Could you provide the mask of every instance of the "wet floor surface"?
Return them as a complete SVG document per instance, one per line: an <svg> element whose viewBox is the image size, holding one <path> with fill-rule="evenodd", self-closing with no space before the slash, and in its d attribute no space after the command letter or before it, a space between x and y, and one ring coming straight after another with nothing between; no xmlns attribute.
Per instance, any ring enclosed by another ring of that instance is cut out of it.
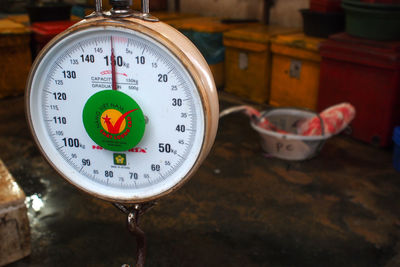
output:
<svg viewBox="0 0 400 267"><path fill-rule="evenodd" d="M387 267L400 266L400 174L394 171L391 164L391 151L372 147L343 136L335 137L328 141L317 158L303 162L289 162L266 157L258 144L258 137L244 116L232 115L221 120L216 142L208 158L193 178L178 191L164 198L141 219L142 228L146 233L148 246L146 266L383 266ZM133 264L136 243L125 227L126 216L109 203L94 198L79 191L59 177L42 158L33 142L25 122L22 97L0 100L0 157L28 196L29 216L31 227L32 255L8 267L42 266L120 266L124 263ZM228 101L222 101L222 107L233 105Z"/></svg>

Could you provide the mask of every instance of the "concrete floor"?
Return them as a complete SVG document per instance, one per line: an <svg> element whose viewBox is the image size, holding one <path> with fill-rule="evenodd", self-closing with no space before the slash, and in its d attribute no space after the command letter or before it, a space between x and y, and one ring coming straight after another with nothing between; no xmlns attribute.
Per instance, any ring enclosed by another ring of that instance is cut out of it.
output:
<svg viewBox="0 0 400 267"><path fill-rule="evenodd" d="M383 266L387 267L400 266L400 174L394 171L391 164L391 151L377 148L341 136L330 139L317 158L303 162L288 162L266 157L259 146L257 134L250 128L247 118L238 114L222 119L215 145L209 157L194 177L176 193L160 200L157 206L144 215L141 228L147 233L148 243L147 266ZM8 267L39 266L120 266L124 263L132 264L135 256L135 242L125 227L125 216L110 204L87 195L75 189L56 174L43 159L33 143L25 122L22 97L0 100L0 156L30 199L29 216L31 224L32 246L32 255ZM36 212L31 204L35 198L43 201L44 206ZM224 100L221 107L226 107L235 103Z"/></svg>

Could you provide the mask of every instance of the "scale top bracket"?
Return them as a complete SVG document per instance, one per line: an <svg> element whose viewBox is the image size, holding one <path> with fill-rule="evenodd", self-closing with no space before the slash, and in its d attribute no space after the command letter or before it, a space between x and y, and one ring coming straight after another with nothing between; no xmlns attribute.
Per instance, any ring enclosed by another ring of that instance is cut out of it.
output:
<svg viewBox="0 0 400 267"><path fill-rule="evenodd" d="M151 22L158 22L159 20L158 18L151 15L149 5L149 0L141 0L141 4L142 8L141 12L132 10L130 7L132 4L132 0L109 0L112 7L111 11L102 11L102 0L96 0L96 7L95 12L85 17L87 18L100 17L102 16L114 18L125 18L132 17L140 19Z"/></svg>

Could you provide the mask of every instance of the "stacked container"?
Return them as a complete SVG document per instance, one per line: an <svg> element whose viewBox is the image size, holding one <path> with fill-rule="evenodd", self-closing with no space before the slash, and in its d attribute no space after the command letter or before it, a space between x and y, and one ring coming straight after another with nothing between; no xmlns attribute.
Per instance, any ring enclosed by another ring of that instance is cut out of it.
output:
<svg viewBox="0 0 400 267"><path fill-rule="evenodd" d="M358 0L343 0L343 7L346 12L346 32L354 36L375 40L389 41L400 40L400 2L388 1L384 3L380 1L369 2Z"/></svg>
<svg viewBox="0 0 400 267"><path fill-rule="evenodd" d="M362 2L369 3L377 3L392 4L400 4L400 0L361 0Z"/></svg>
<svg viewBox="0 0 400 267"><path fill-rule="evenodd" d="M223 33L233 29L249 26L249 24L241 23L223 23L220 18L212 17L197 17L191 18L165 21L180 31L188 37L193 42L203 55L210 67L212 73L214 77L217 88L223 87L224 83L224 64L225 48L223 45Z"/></svg>
<svg viewBox="0 0 400 267"><path fill-rule="evenodd" d="M341 4L342 1L340 0L310 0L310 10L316 12L326 13L333 12L340 12L342 11Z"/></svg>
<svg viewBox="0 0 400 267"><path fill-rule="evenodd" d="M65 21L57 21L37 22L33 23L31 27L33 35L32 42L32 53L35 57L44 46L53 38L58 34L65 30L77 22L67 20Z"/></svg>
<svg viewBox="0 0 400 267"><path fill-rule="evenodd" d="M393 155L393 164L394 168L398 171L400 171L400 126L396 126L394 130L393 135L394 148Z"/></svg>
<svg viewBox="0 0 400 267"><path fill-rule="evenodd" d="M272 71L271 80L270 99L269 103L273 106L286 106L306 108L315 110L317 106L317 102L319 83L320 64L321 58L319 52L320 43L326 39L324 39L307 36L301 33L288 35L280 35L271 39L272 63Z"/></svg>
<svg viewBox="0 0 400 267"><path fill-rule="evenodd" d="M166 0L151 0L153 1L149 1L149 7L151 12L153 13L153 11L164 11L168 9L168 1ZM142 1L133 1L133 9L137 10L141 10L142 6L141 8Z"/></svg>
<svg viewBox="0 0 400 267"><path fill-rule="evenodd" d="M304 33L310 36L325 38L332 34L343 31L345 26L344 15L343 11L341 7L341 0L310 0L310 9L305 9L301 10L303 18Z"/></svg>
<svg viewBox="0 0 400 267"><path fill-rule="evenodd" d="M25 84L29 71L31 63L31 58L29 46L30 38L30 30L26 26L7 19L2 19L0 22L0 53L2 56L0 63L0 69L7 70L0 72L0 98L9 96L22 94L24 92Z"/></svg>
<svg viewBox="0 0 400 267"><path fill-rule="evenodd" d="M271 62L270 39L279 34L287 34L299 31L295 29L275 26L257 25L251 27L247 27L225 32L223 41L226 48L225 57L226 68L225 69L225 90L231 93L255 102L262 103L268 101L269 97L269 88L271 72Z"/></svg>
<svg viewBox="0 0 400 267"><path fill-rule="evenodd" d="M400 42L387 42L375 41L353 37L345 33L330 36L328 41L323 43L321 47L322 60L321 64L320 87L318 109L322 110L332 105L346 101L355 106L357 113L356 117L352 124L352 134L355 138L381 146L388 146L391 142L391 136L393 127L400 124Z"/></svg>
<svg viewBox="0 0 400 267"><path fill-rule="evenodd" d="M185 19L199 17L199 15L187 13L174 12L160 11L154 11L156 12L151 12L151 16L152 15L156 17L161 21L165 22L173 20Z"/></svg>
<svg viewBox="0 0 400 267"><path fill-rule="evenodd" d="M29 16L26 14L19 14L17 15L13 15L7 16L7 19L11 20L18 23L22 24L26 26L28 26L30 25Z"/></svg>

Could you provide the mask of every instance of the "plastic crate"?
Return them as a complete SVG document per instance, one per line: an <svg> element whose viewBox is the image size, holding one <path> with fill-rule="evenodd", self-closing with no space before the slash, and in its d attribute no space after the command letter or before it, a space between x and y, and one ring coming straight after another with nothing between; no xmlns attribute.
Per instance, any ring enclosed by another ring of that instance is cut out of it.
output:
<svg viewBox="0 0 400 267"><path fill-rule="evenodd" d="M331 36L329 40L321 44L321 53L322 57L320 79L320 89L318 101L318 109L322 110L334 104L342 102L349 102L356 108L357 114L352 124L352 136L360 140L380 146L390 146L392 131L395 125L400 125L400 42L387 42L362 39L353 37L345 33Z"/></svg>
<svg viewBox="0 0 400 267"><path fill-rule="evenodd" d="M345 27L345 16L343 12L335 13L325 13L317 12L306 9L302 9L301 11L303 19L304 33L309 36L315 37L326 38L330 35L336 33L344 31Z"/></svg>
<svg viewBox="0 0 400 267"><path fill-rule="evenodd" d="M280 34L288 34L301 31L297 29L273 26L258 25L229 31L224 33L224 46L226 47L225 58L226 67L225 70L225 91L255 102L262 103L268 101L269 97L269 86L271 71L271 63L270 38Z"/></svg>
<svg viewBox="0 0 400 267"><path fill-rule="evenodd" d="M271 85L270 94L270 99L269 103L273 106L282 107L296 107L307 108L313 110L317 109L317 103L319 83L320 62L321 58L319 52L320 43L326 39L310 37L300 33L299 34L281 35L271 39L272 63Z"/></svg>
<svg viewBox="0 0 400 267"><path fill-rule="evenodd" d="M392 4L370 3L362 2L359 0L343 0L343 8L345 9L346 17L346 32L354 36L374 40L391 41L400 40L400 4Z"/></svg>
<svg viewBox="0 0 400 267"><path fill-rule="evenodd" d="M361 2L370 3L375 3L390 4L400 4L400 0L361 0Z"/></svg>
<svg viewBox="0 0 400 267"><path fill-rule="evenodd" d="M152 15L156 17L161 21L165 22L173 20L185 19L192 18L200 17L199 15L187 13L174 12L158 11L154 11L156 12L151 12L151 16Z"/></svg>
<svg viewBox="0 0 400 267"><path fill-rule="evenodd" d="M150 0L149 3L150 12L153 13L153 11L166 11L168 8L168 1L166 0ZM133 9L137 10L141 10L141 1L134 1L133 4Z"/></svg>
<svg viewBox="0 0 400 267"><path fill-rule="evenodd" d="M2 19L0 22L0 54L2 55L2 59L0 62L0 69L3 70L0 74L0 98L15 95L20 95L24 92L25 84L31 64L31 56L29 47L30 39L30 30L26 26L7 19Z"/></svg>
<svg viewBox="0 0 400 267"><path fill-rule="evenodd" d="M55 21L41 22L37 22L33 23L31 27L33 35L32 46L32 53L35 57L44 46L53 38L58 34L62 32L77 22L75 21L66 20L64 21Z"/></svg>
<svg viewBox="0 0 400 267"><path fill-rule="evenodd" d="M28 13L29 17L31 23L38 22L48 21L67 20L70 18L72 5L67 3L63 3L61 2L59 3L49 3L41 5L28 5L27 8Z"/></svg>
<svg viewBox="0 0 400 267"><path fill-rule="evenodd" d="M341 5L342 0L310 0L310 10L316 12L326 13L339 12L343 11Z"/></svg>
<svg viewBox="0 0 400 267"><path fill-rule="evenodd" d="M225 66L224 62L225 54L225 48L223 44L223 33L227 31L256 24L252 23L246 23L236 22L224 23L222 19L215 17L196 17L192 18L165 21L170 25L176 28L184 34L193 42L203 55L209 65L215 81L217 88L222 88L224 85L224 70Z"/></svg>
<svg viewBox="0 0 400 267"><path fill-rule="evenodd" d="M393 166L396 170L400 172L400 127L398 126L394 128L393 135L394 148L393 155Z"/></svg>

